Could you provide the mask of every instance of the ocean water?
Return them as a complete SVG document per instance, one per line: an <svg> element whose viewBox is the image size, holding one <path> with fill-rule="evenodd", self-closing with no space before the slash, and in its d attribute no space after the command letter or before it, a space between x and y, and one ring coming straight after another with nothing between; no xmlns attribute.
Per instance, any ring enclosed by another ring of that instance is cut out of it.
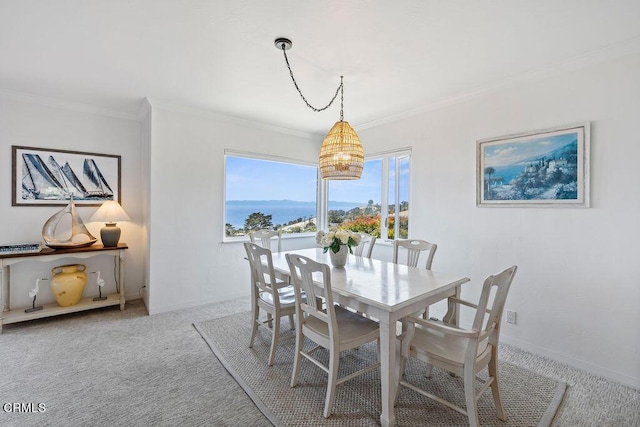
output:
<svg viewBox="0 0 640 427"><path fill-rule="evenodd" d="M525 170L525 166L521 164L515 164L517 165L495 166L495 172L492 177L502 177L505 184L510 183L513 179L517 178L519 174Z"/></svg>
<svg viewBox="0 0 640 427"><path fill-rule="evenodd" d="M274 226L279 224L282 225L298 218L308 219L316 217L316 203L286 200L265 200L261 201L226 201L226 207L225 222L230 224L235 228L239 228L244 227L245 220L250 214L258 212L268 215L272 215L272 222ZM340 209L347 210L364 205L361 203L337 202L329 202L332 209Z"/></svg>

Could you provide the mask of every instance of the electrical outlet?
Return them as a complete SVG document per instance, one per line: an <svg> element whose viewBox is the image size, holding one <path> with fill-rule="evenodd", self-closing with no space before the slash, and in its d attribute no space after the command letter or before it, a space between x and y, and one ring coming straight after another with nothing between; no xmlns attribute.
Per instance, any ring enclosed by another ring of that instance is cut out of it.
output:
<svg viewBox="0 0 640 427"><path fill-rule="evenodd" d="M506 322L509 323L516 324L516 312L512 310L506 310Z"/></svg>

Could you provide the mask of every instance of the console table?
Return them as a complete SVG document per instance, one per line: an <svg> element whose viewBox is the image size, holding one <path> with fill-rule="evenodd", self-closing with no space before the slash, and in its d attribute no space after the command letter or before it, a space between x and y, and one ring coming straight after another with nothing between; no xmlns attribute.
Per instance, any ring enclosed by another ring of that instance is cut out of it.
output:
<svg viewBox="0 0 640 427"><path fill-rule="evenodd" d="M125 305L124 263L125 251L128 247L125 243L120 243L115 247L105 247L97 244L88 247L57 249L45 248L36 253L0 255L0 306L2 310L0 314L0 334L3 325L86 310L116 305L120 305L120 310L124 310ZM119 293L108 294L106 300L94 301L92 297L83 298L76 305L62 307L55 303L43 304L43 309L29 313L25 312L28 307L11 308L10 303L11 286L10 277L10 266L25 261L37 261L46 262L64 258L87 259L99 255L112 255L116 264L115 273L116 284L119 289Z"/></svg>

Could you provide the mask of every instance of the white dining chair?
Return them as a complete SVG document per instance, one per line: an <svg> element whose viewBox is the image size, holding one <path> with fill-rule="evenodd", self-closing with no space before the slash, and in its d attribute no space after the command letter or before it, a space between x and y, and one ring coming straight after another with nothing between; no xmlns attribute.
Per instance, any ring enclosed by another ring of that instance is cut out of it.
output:
<svg viewBox="0 0 640 427"><path fill-rule="evenodd" d="M296 301L295 305L297 318L295 356L291 384L292 388L297 386L302 362L302 358L306 358L328 374L328 382L323 416L330 417L334 403L336 386L359 375L378 368L380 363L373 364L348 375L338 378L338 371L341 352L359 347L373 341L377 341L378 357L380 349L380 331L378 323L334 304L331 283L331 271L328 265L319 263L301 255L286 254L295 293ZM329 365L325 366L311 355L321 347L329 350ZM318 298L325 298L325 308L321 310L321 306L307 304L306 301L314 301ZM318 344L309 351L304 351L304 343L305 337ZM306 300L302 297L306 294Z"/></svg>
<svg viewBox="0 0 640 427"><path fill-rule="evenodd" d="M376 242L376 237L366 233L360 233L360 243L353 250L354 255L361 257L371 258L373 249Z"/></svg>
<svg viewBox="0 0 640 427"><path fill-rule="evenodd" d="M401 250L402 251L406 252L406 265L417 268L419 259L422 253L427 253L425 267L427 270L431 270L431 268L434 256L437 249L437 244L429 242L425 240L415 239L399 239L393 241L393 255L392 262L398 265ZM425 307L421 312L424 319L428 318L429 307Z"/></svg>
<svg viewBox="0 0 640 427"><path fill-rule="evenodd" d="M277 252L281 252L282 248L281 247L282 234L281 230L260 229L249 232L249 238L252 243L257 243L264 248L274 251L274 248L271 247L274 239L277 243Z"/></svg>
<svg viewBox="0 0 640 427"><path fill-rule="evenodd" d="M281 252L282 248L281 244L282 238L282 230L260 229L249 232L249 237L251 242L257 244L262 247L271 250L272 252L276 252L272 247L272 243L277 243L276 249L278 253ZM275 272L277 278L284 281L289 281L289 276L278 271Z"/></svg>
<svg viewBox="0 0 640 427"><path fill-rule="evenodd" d="M392 262L397 264L399 261L399 256L401 251L406 252L406 260L405 264L412 267L417 267L419 259L422 253L427 252L425 267L427 270L431 270L432 263L437 247L436 243L431 243L425 240L415 239L399 239L393 241L393 255Z"/></svg>
<svg viewBox="0 0 640 427"><path fill-rule="evenodd" d="M450 298L450 302L476 309L471 329L466 330L440 321L423 319L413 316L407 318L407 330L401 340L401 352L399 384L396 390L403 386L445 405L467 416L471 427L479 426L477 407L477 399L491 386L498 419L505 421L506 417L500 396L498 363L498 350L500 326L505 300L518 267L512 266L497 274L490 276L485 280L478 305L456 298ZM407 360L410 356L428 363L427 374L430 375L432 366L445 370L462 378L466 405L465 409L407 382L404 376ZM488 368L488 380L483 380L476 377L477 373L486 367ZM476 392L476 380L484 383L480 390ZM489 302L491 294L495 287L493 302Z"/></svg>
<svg viewBox="0 0 640 427"><path fill-rule="evenodd" d="M244 243L251 270L252 330L249 346L251 348L257 333L258 327L266 323L272 329L272 342L268 362L269 366L273 365L280 336L280 318L288 315L291 328L294 329L295 296L293 287L287 282L277 279L273 267L271 251L249 242ZM261 308L267 315L267 320L261 321L259 316Z"/></svg>

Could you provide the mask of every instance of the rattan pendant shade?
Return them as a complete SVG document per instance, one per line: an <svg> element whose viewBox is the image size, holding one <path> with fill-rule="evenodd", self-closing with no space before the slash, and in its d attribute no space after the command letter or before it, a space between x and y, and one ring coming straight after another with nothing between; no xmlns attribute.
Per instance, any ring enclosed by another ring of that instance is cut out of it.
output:
<svg viewBox="0 0 640 427"><path fill-rule="evenodd" d="M324 140L320 151L319 160L322 179L345 180L355 180L361 178L364 160L364 151L358 136L348 122L342 120L335 123L328 133Z"/></svg>

